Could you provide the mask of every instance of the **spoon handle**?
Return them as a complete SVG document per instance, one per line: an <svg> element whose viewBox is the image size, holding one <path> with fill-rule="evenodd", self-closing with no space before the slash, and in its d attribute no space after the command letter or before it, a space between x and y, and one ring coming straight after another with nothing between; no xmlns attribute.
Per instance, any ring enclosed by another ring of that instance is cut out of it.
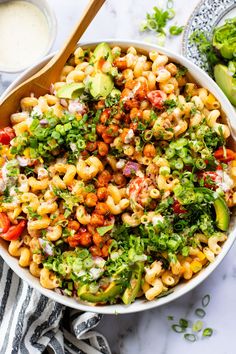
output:
<svg viewBox="0 0 236 354"><path fill-rule="evenodd" d="M58 62L59 58L65 65L65 62L73 51L74 51L79 40L82 36L93 19L105 1L106 0L90 0L80 20L76 25L76 26L74 30L66 41L62 47L62 48L54 58L54 60Z"/></svg>
<svg viewBox="0 0 236 354"><path fill-rule="evenodd" d="M57 54L53 57L43 69L44 71L48 71L48 80L50 76L50 81L53 82L57 80L67 60L71 54L75 49L78 42L81 37L105 1L106 0L90 0L80 20L76 25L74 30L64 44Z"/></svg>

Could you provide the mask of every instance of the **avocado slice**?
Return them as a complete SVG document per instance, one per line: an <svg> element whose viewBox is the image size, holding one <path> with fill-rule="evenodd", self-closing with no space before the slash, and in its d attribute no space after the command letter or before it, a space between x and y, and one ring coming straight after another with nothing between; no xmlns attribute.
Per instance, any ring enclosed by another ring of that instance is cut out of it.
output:
<svg viewBox="0 0 236 354"><path fill-rule="evenodd" d="M123 303L127 305L132 303L135 299L140 289L141 285L142 275L144 267L144 264L141 262L137 262L134 266L131 276L129 285L122 296Z"/></svg>
<svg viewBox="0 0 236 354"><path fill-rule="evenodd" d="M73 82L74 83L70 83L63 86L57 91L57 97L60 98L75 99L79 97L83 92L85 87L83 83L79 83Z"/></svg>
<svg viewBox="0 0 236 354"><path fill-rule="evenodd" d="M228 98L232 104L236 106L236 79L231 76L227 66L221 64L217 64L214 68L214 74L215 80L218 85L222 90Z"/></svg>
<svg viewBox="0 0 236 354"><path fill-rule="evenodd" d="M108 302L106 301L112 300L118 295L122 292L123 288L124 287L120 284L113 281L104 292L100 292L96 294L93 294L88 291L87 292L87 287L86 285L81 289L78 291L78 295L80 298L82 300L93 303Z"/></svg>
<svg viewBox="0 0 236 354"><path fill-rule="evenodd" d="M92 57L90 61L91 64L98 63L101 58L103 58L111 63L113 62L113 58L112 54L111 49L107 43L103 42L98 45L97 45L95 49Z"/></svg>
<svg viewBox="0 0 236 354"><path fill-rule="evenodd" d="M105 98L109 95L112 90L114 86L114 83L112 79L109 75L103 73L97 72L94 77L91 78L90 85L90 91L91 95L95 98L101 98L99 97Z"/></svg>
<svg viewBox="0 0 236 354"><path fill-rule="evenodd" d="M227 231L229 226L230 219L230 215L228 207L225 200L221 197L218 197L214 202L214 206L216 214L216 225L219 229L223 231Z"/></svg>

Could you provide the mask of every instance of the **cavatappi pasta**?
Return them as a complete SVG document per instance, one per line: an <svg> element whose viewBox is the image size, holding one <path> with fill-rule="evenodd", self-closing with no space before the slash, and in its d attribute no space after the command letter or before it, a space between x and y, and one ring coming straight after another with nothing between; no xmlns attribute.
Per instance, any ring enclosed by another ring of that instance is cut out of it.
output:
<svg viewBox="0 0 236 354"><path fill-rule="evenodd" d="M147 300L152 300L164 294L182 280L189 280L218 255L227 236L230 216L229 207L236 205L236 153L226 147L230 132L228 126L222 121L220 104L212 94L189 80L187 70L179 64L170 62L168 57L155 51L142 56L131 46L125 53L118 47L109 48L104 42L94 50L77 48L63 69L59 82L52 83L50 93L37 98L33 95L21 99L19 112L13 113L10 119L12 126L0 130L1 153L0 200L0 219L1 237L9 242L9 254L18 258L20 266L29 268L32 275L38 277L42 286L91 303L101 304L118 302L131 303L138 297L145 296Z"/></svg>

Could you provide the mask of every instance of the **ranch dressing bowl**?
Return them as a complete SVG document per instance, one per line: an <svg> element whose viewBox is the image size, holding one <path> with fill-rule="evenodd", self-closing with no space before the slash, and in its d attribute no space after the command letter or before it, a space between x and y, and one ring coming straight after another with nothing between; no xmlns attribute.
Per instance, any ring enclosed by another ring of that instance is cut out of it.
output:
<svg viewBox="0 0 236 354"><path fill-rule="evenodd" d="M56 21L55 16L46 0L0 0L0 54L0 71L12 73L21 71L32 65L48 53L52 46L56 33Z"/></svg>

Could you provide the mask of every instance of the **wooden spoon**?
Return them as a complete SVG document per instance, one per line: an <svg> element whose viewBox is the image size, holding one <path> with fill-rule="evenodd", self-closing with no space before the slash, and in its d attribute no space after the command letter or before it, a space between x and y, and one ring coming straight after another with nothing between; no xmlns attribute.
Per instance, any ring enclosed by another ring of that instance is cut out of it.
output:
<svg viewBox="0 0 236 354"><path fill-rule="evenodd" d="M16 112L19 108L19 103L22 98L33 93L38 97L48 92L50 87L51 83L58 81L59 77L64 66L71 53L75 50L77 43L105 1L106 0L90 0L90 1L81 19L72 33L60 51L40 70L30 78L18 86L0 101L0 128L9 125L9 118L11 114Z"/></svg>

